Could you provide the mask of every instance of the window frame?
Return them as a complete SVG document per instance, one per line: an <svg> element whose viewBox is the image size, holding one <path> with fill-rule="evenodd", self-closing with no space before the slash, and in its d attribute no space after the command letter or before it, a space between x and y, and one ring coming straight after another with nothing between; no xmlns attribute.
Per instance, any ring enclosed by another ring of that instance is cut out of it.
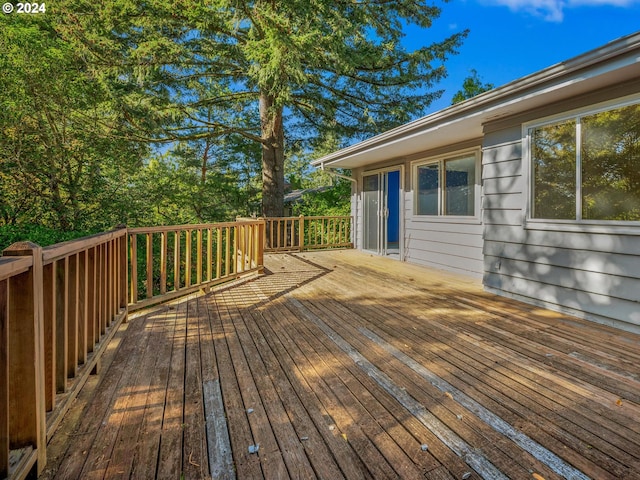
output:
<svg viewBox="0 0 640 480"><path fill-rule="evenodd" d="M528 229L550 230L595 233L612 233L640 235L640 221L604 220L582 219L582 175L581 130L581 118L587 116L634 105L640 105L640 94L632 95L571 110L562 113L541 118L522 124L523 178L523 192L526 199L524 209L524 227ZM572 119L576 124L576 168L576 219L556 219L534 218L532 214L535 201L534 169L531 140L533 129L555 124Z"/></svg>
<svg viewBox="0 0 640 480"><path fill-rule="evenodd" d="M412 220L416 221L431 222L454 223L469 223L476 224L481 223L480 219L481 205L481 151L480 146L468 149L460 150L439 155L431 156L417 160L411 162L412 182L413 195ZM474 215L449 215L442 213L446 202L445 165L447 161L459 159L473 156L475 160L474 199ZM435 215L418 213L418 198L419 194L418 185L419 179L418 170L419 166L438 165L438 179L439 183L438 192L438 214Z"/></svg>

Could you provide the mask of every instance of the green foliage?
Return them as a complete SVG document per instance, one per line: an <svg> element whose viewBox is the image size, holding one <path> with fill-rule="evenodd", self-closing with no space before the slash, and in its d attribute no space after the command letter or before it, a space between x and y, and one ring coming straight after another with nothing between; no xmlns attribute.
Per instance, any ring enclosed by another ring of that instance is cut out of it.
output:
<svg viewBox="0 0 640 480"><path fill-rule="evenodd" d="M463 88L454 95L452 101L452 105L474 97L480 94L493 89L494 85L490 83L483 83L478 73L475 69L471 69L471 75L465 78L463 82Z"/></svg>
<svg viewBox="0 0 640 480"><path fill-rule="evenodd" d="M128 177L141 162L141 158L146 152L145 147L127 137L126 129L121 128L119 115L106 89L88 73L83 59L73 47L56 33L48 16L5 15L0 18L0 48L3 52L0 62L0 102L0 215L3 223L10 224L29 222L64 231L106 229L120 222L120 212L112 208L126 187Z"/></svg>
<svg viewBox="0 0 640 480"><path fill-rule="evenodd" d="M65 0L58 13L59 30L64 31L91 60L91 68L103 81L128 94L119 97L132 126L140 129L147 138L187 141L238 136L261 147L264 176L263 203L277 207L278 202L266 197L282 196L285 142L303 141L312 148L329 134L348 141L375 134L420 116L441 92L430 90L447 74L443 64L449 56L455 54L467 32L457 33L411 52L401 46L406 27L413 25L428 29L441 10L425 1L403 0L392 2L336 2L332 0L293 0L285 2L222 0L207 2L152 0L145 2L118 0L106 4Z"/></svg>
<svg viewBox="0 0 640 480"><path fill-rule="evenodd" d="M292 214L295 216L301 215L310 216L346 216L351 215L350 197L351 195L351 182L339 178L332 187L324 191L312 192L305 194L301 202L292 205Z"/></svg>
<svg viewBox="0 0 640 480"><path fill-rule="evenodd" d="M4 225L0 226L0 252L10 245L17 242L27 240L35 243L43 247L85 236L96 232L74 231L60 231L39 225L29 224L23 224L19 225Z"/></svg>
<svg viewBox="0 0 640 480"><path fill-rule="evenodd" d="M328 0L294 0L287 2L213 0L208 2L158 0L94 2L83 0L61 0L47 7L47 15L2 15L0 23L0 226L39 225L25 232L37 239L46 231L73 232L97 232L123 223L130 226L221 221L260 212L260 202L275 196L282 202L285 170L292 184L305 189L329 184L332 180L322 172L309 172L310 151L329 153L349 141L383 131L420 115L440 92L428 92L445 75L444 62L460 46L466 31L409 52L401 43L407 25L429 26L441 11L423 1L371 2L336 2ZM320 213L347 212L350 185L337 182L335 189L312 196L299 208Z"/></svg>

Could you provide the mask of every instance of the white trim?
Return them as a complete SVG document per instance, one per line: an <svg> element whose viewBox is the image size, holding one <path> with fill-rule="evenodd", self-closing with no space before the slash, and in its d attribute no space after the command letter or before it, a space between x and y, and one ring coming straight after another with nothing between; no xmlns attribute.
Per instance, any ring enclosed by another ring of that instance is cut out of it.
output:
<svg viewBox="0 0 640 480"><path fill-rule="evenodd" d="M481 199L482 179L481 175L482 171L482 147L478 146L420 159L410 162L411 174L412 196L413 196L411 216L412 221L424 222L461 223L481 223ZM444 173L442 168L446 161L454 160L466 157L473 155L475 158L475 175L474 184L476 187L474 190L474 215L467 216L447 215L443 213L444 185L443 179ZM417 214L418 196L418 188L417 183L418 179L417 170L419 166L438 164L439 168L438 206L438 215L431 215Z"/></svg>
<svg viewBox="0 0 640 480"><path fill-rule="evenodd" d="M616 99L598 103L549 116L522 124L522 160L523 194L526 202L523 208L523 227L527 229L612 234L640 235L640 221L588 220L582 220L582 206L581 191L582 187L581 162L581 118L586 116L634 105L640 106L640 94L633 94ZM533 183L533 165L531 155L531 131L536 128L562 122L568 120L574 120L576 124L576 219L555 219L533 218L532 213L535 193Z"/></svg>
<svg viewBox="0 0 640 480"><path fill-rule="evenodd" d="M626 222L614 221L590 221L533 219L525 219L524 228L528 230L537 230L584 233L593 233L617 235L629 235L640 236L640 221L630 221Z"/></svg>

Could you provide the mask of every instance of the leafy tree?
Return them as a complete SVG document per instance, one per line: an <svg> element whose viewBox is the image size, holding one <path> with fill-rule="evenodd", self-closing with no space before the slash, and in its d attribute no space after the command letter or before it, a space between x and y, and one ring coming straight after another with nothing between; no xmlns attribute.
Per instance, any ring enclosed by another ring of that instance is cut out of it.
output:
<svg viewBox="0 0 640 480"><path fill-rule="evenodd" d="M146 151L145 147L128 140L107 90L87 72L85 63L69 43L60 38L52 27L51 19L46 16L3 15L0 19L0 72L0 156L0 212L4 224L34 223L64 231L77 230L97 230L111 227L120 222L119 213L112 208L127 187L127 178L137 167Z"/></svg>
<svg viewBox="0 0 640 480"><path fill-rule="evenodd" d="M64 35L74 39L92 59L93 69L122 94L122 109L130 113L130 123L151 138L181 141L237 137L260 146L262 169L262 213L267 216L283 215L285 141L302 140L309 147L329 133L337 134L339 138L352 139L377 133L421 115L441 91L429 91L446 73L443 62L459 47L467 32L456 34L410 53L400 44L406 27L413 24L427 29L440 12L438 7L416 0L350 2L330 0L214 0L206 2L155 0L144 1L118 0L109 3L69 0L61 3L58 30Z"/></svg>
<svg viewBox="0 0 640 480"><path fill-rule="evenodd" d="M472 69L469 76L464 79L462 90L458 91L453 97L452 101L452 105L474 97L482 93L493 89L494 85L490 83L483 83L478 73L475 69Z"/></svg>

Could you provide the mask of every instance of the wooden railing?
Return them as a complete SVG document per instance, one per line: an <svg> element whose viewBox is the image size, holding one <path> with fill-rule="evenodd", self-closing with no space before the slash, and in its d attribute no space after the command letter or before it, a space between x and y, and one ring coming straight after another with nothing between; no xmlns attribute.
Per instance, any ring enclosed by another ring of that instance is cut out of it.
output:
<svg viewBox="0 0 640 480"><path fill-rule="evenodd" d="M300 216L298 217L273 217L266 218L266 239L265 252L301 251L315 249L340 248L349 248L353 246L351 239L352 216Z"/></svg>
<svg viewBox="0 0 640 480"><path fill-rule="evenodd" d="M20 242L7 248L0 259L0 478L20 479L40 474L46 463L46 444L89 376L98 371L101 357L120 324L127 319L128 312L248 275L263 272L263 251L300 250L318 248L350 247L351 217L295 217L274 219L249 219L226 223L129 229L125 228L43 248L29 242Z"/></svg>
<svg viewBox="0 0 640 480"><path fill-rule="evenodd" d="M129 229L130 263L130 284L129 309L132 310L180 296L249 274L261 272L263 267L263 253L264 221L255 219L224 223Z"/></svg>
<svg viewBox="0 0 640 480"><path fill-rule="evenodd" d="M39 474L46 463L46 443L91 373L97 372L99 359L117 328L127 315L126 294L127 283L126 228L44 248L29 242L21 242L8 247L0 260L0 478L23 478L30 474Z"/></svg>

